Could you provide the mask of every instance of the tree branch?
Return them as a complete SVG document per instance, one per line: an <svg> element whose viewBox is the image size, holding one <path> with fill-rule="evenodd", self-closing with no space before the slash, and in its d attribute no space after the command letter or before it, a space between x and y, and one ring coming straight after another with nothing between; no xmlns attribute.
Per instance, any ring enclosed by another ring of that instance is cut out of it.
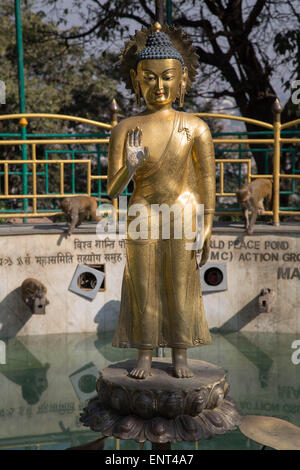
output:
<svg viewBox="0 0 300 470"><path fill-rule="evenodd" d="M52 34L63 39L67 40L72 39L76 39L81 38L87 36L91 34L101 25L102 19L101 19L89 30L79 34L69 35L71 36L66 36L63 34L59 33L55 31L52 31Z"/></svg>
<svg viewBox="0 0 300 470"><path fill-rule="evenodd" d="M247 19L244 23L244 28L243 26L244 33L247 37L249 35L257 19L264 7L266 3L266 0L257 0Z"/></svg>
<svg viewBox="0 0 300 470"><path fill-rule="evenodd" d="M294 16L297 17L297 18L300 23L300 15L295 9L294 5L288 0L287 2L290 7L292 11Z"/></svg>
<svg viewBox="0 0 300 470"><path fill-rule="evenodd" d="M218 92L216 91L208 92L209 96L214 98L217 99L222 97L227 96L235 97L236 95L237 94L233 91L231 90L225 89L223 90Z"/></svg>
<svg viewBox="0 0 300 470"><path fill-rule="evenodd" d="M217 68L221 71L225 78L231 85L235 90L240 89L240 81L233 67L230 63L227 56L221 51L220 55L212 53L207 53L202 47L198 46L196 50L200 60L200 62L204 62L206 64L213 66Z"/></svg>
<svg viewBox="0 0 300 470"><path fill-rule="evenodd" d="M225 10L221 3L222 2L217 2L214 0L204 0L205 3L207 7L212 14L216 16L217 16L221 21L225 13Z"/></svg>
<svg viewBox="0 0 300 470"><path fill-rule="evenodd" d="M140 17L137 16L133 14L127 14L125 15L120 15L121 18L128 19L132 19L144 26L147 27L149 27L149 23L145 21Z"/></svg>
<svg viewBox="0 0 300 470"><path fill-rule="evenodd" d="M150 18L154 20L155 18L155 13L149 8L144 0L140 0L140 4L141 4L144 10L150 17Z"/></svg>

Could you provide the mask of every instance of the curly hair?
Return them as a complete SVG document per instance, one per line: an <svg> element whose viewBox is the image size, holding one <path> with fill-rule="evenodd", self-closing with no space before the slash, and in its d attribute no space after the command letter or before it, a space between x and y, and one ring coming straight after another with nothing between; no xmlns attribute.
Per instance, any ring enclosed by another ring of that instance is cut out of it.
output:
<svg viewBox="0 0 300 470"><path fill-rule="evenodd" d="M121 73L125 82L127 89L134 91L130 75L130 70L132 69L136 70L137 64L137 56L146 46L148 36L157 31L157 25L153 25L148 29L143 27L141 31L136 31L125 44L119 61ZM187 87L191 87L197 72L197 68L199 64L197 55L191 41L187 37L187 35L183 32L181 28L170 27L166 25L161 26L161 31L169 36L172 46L176 49L183 60L188 72Z"/></svg>

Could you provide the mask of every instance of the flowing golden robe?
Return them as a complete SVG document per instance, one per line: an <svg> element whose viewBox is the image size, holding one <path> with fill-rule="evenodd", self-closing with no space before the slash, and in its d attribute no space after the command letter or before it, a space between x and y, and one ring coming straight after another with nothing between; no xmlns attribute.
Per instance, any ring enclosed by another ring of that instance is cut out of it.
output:
<svg viewBox="0 0 300 470"><path fill-rule="evenodd" d="M157 347L185 348L212 343L204 312L200 280L195 251L186 249L186 239L176 239L172 234L172 226L170 239L163 239L161 232L158 239L151 239L150 227L146 239L132 240L129 228L133 218L128 216L128 225L126 245L127 260L123 279L119 322L113 340L113 346L150 349ZM130 200L129 209L134 204L142 204L150 210L150 205L164 203L171 207L173 203L188 204L203 204L200 187L202 175L193 153L193 125L202 126L203 151L206 159L214 158L211 135L207 126L199 119L181 112L175 112L173 129L167 145L158 161L153 164L147 161L136 173L134 179L135 188Z"/></svg>

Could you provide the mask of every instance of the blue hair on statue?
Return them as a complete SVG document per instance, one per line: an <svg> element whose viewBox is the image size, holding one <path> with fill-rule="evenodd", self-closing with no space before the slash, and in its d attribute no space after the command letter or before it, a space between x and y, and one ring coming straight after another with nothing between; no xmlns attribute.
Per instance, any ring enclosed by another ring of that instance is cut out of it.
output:
<svg viewBox="0 0 300 470"><path fill-rule="evenodd" d="M168 35L160 31L156 31L151 34L147 37L146 47L137 54L136 59L136 66L141 60L158 59L175 59L180 61L182 65L182 68L184 68L184 62L182 57L180 53L173 47L170 39Z"/></svg>

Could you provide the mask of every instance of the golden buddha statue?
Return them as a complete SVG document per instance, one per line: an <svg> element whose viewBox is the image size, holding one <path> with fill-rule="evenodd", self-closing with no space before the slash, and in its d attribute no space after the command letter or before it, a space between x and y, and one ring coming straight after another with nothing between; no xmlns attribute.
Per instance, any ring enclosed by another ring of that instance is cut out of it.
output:
<svg viewBox="0 0 300 470"><path fill-rule="evenodd" d="M124 119L112 130L109 147L108 168L108 193L111 198L120 196L133 177L134 190L130 199L128 213L135 203L141 205L150 213L151 206L166 204L170 207L178 203L184 208L186 204L204 204L204 213L202 225L203 241L200 266L204 265L208 258L215 203L215 171L214 150L211 134L206 123L191 114L175 110L172 105L178 97L181 108L186 90L195 76L197 59L191 44L181 31L156 23L151 28L136 33L127 44L123 52L121 68L128 86L135 92L138 104L144 99L147 108L137 115ZM152 238L150 228L138 240L129 230L133 218L130 214L127 219L126 264L123 280L119 321L113 340L114 347L138 348L138 358L136 366L130 373L131 378L145 379L151 371L152 351L154 347L168 347L172 349L172 362L175 377L186 378L193 375L188 366L187 348L212 343L204 312L199 273L195 250L186 249L186 236L179 239L171 235L165 239L160 232L158 237Z"/></svg>

